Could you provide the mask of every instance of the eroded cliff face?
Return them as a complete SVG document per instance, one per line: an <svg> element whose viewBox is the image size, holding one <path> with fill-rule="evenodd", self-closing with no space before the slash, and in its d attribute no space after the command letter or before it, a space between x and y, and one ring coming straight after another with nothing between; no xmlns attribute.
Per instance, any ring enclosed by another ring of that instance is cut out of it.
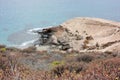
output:
<svg viewBox="0 0 120 80"><path fill-rule="evenodd" d="M45 29L42 30L42 32L36 32L39 33L41 35L40 39L37 41L41 42L38 44L44 46L46 45L50 47L52 50L53 48L55 49L68 51L72 51L73 50L82 52L87 51L116 51L120 51L120 24L118 22L114 22L102 19L94 18L76 18L69 20L62 24L58 26Z"/></svg>

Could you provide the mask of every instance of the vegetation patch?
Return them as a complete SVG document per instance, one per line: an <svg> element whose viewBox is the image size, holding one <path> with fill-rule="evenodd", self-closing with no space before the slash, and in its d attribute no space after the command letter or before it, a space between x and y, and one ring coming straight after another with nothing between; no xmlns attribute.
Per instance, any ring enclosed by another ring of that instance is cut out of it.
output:
<svg viewBox="0 0 120 80"><path fill-rule="evenodd" d="M6 52L6 48L0 48L0 52Z"/></svg>
<svg viewBox="0 0 120 80"><path fill-rule="evenodd" d="M66 53L58 52L54 52L54 51L49 54L47 51L39 52L34 49L36 48L29 48L28 51L21 50L12 48L0 48L1 51L2 49L2 52L0 52L0 80L98 80L96 79L103 80L119 80L120 78L120 54L119 52L109 53L99 53L95 52L87 53L77 53L73 52L68 54L66 51Z"/></svg>

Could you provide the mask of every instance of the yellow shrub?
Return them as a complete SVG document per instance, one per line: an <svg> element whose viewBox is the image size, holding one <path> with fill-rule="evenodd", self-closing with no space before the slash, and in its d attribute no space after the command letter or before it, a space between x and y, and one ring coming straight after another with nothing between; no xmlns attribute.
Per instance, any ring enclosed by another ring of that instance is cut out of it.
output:
<svg viewBox="0 0 120 80"><path fill-rule="evenodd" d="M0 50L1 52L5 52L6 50L6 48L1 48Z"/></svg>
<svg viewBox="0 0 120 80"><path fill-rule="evenodd" d="M63 65L64 63L64 61L54 61L50 64L54 67L59 66L59 65Z"/></svg>

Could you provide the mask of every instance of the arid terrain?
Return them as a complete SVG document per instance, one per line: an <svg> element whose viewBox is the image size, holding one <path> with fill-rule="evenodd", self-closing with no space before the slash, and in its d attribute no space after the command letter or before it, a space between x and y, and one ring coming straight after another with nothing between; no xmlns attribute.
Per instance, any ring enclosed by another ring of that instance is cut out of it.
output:
<svg viewBox="0 0 120 80"><path fill-rule="evenodd" d="M0 45L0 80L120 80L120 23L102 19L94 18L76 18L69 20L62 24L58 26L44 29L41 31L34 31L40 35L40 36L39 40L34 43L34 45L24 49L19 49L12 47L8 47L4 45Z"/></svg>

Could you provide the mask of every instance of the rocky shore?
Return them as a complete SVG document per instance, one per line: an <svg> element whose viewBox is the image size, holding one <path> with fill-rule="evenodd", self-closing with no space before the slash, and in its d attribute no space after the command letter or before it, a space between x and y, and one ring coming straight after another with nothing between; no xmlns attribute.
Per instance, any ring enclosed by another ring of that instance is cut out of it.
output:
<svg viewBox="0 0 120 80"><path fill-rule="evenodd" d="M87 52L93 51L100 52L104 52L109 51L111 52L116 51L120 51L120 24L119 22L115 22L107 20L95 18L90 18L84 17L86 18L76 18L69 20L62 24L58 26L53 27L44 29L42 31L40 30L34 32L37 33L41 36L39 36L39 40L34 43L36 44L40 51L41 48L39 47L42 47L47 46L47 50L48 48L56 50L70 51Z"/></svg>

